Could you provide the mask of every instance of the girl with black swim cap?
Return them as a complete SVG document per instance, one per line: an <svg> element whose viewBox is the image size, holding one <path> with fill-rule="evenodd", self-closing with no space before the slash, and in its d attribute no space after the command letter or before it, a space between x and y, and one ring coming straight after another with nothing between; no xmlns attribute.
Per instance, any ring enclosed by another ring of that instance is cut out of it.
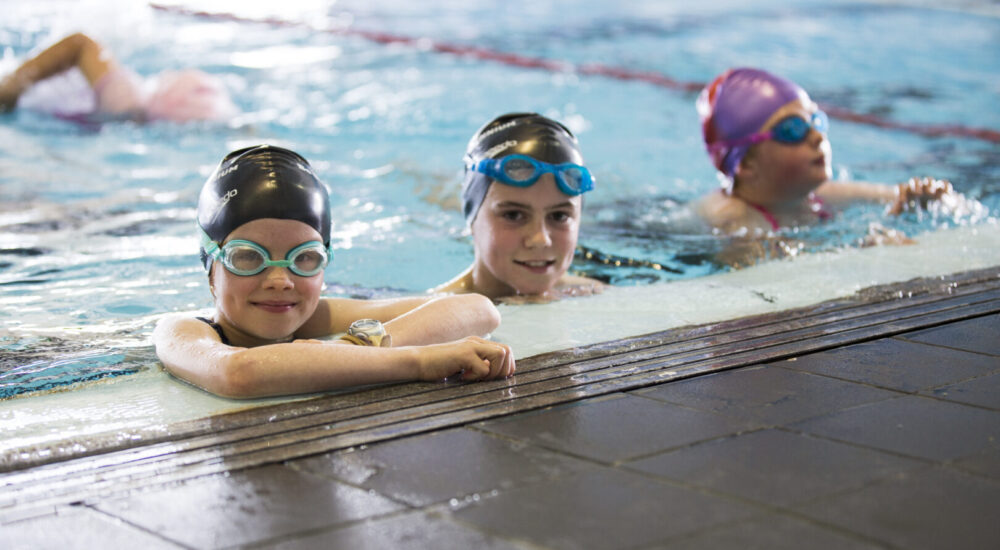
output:
<svg viewBox="0 0 1000 550"><path fill-rule="evenodd" d="M171 374L221 396L243 398L323 391L346 386L413 380L439 380L460 372L466 381L510 376L514 371L514 356L507 346L477 337L493 331L499 324L499 313L489 300L479 295L362 300L321 297L323 272L332 257L330 246L331 221L328 192L304 158L287 149L267 145L237 150L226 157L206 182L199 198L198 222L202 235L201 253L217 309L212 320L179 315L162 319L152 335L158 356ZM322 341L314 339L347 332L340 340Z"/></svg>
<svg viewBox="0 0 1000 550"><path fill-rule="evenodd" d="M475 257L473 264L455 278L432 290L443 293L477 292L495 300L514 301L548 301L562 296L600 292L604 283L591 279L567 274L576 249L582 205L582 194L593 189L594 179L584 164L576 138L567 128L558 122L535 113L509 113L494 119L478 130L469 143L465 157L465 177L462 188L463 209L473 237Z"/></svg>

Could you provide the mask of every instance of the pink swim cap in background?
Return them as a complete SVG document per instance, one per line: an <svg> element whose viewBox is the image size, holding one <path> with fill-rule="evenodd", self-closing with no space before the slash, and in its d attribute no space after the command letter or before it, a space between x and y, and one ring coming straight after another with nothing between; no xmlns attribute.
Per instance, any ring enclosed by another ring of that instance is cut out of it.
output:
<svg viewBox="0 0 1000 550"><path fill-rule="evenodd" d="M225 88L218 78L198 70L191 69L177 72L164 72L158 75L156 85L146 104L147 117L151 120L168 120L178 122L184 122L197 120L214 121L222 121L236 114L237 110Z"/></svg>
<svg viewBox="0 0 1000 550"><path fill-rule="evenodd" d="M735 68L722 73L703 89L695 103L702 123L703 138L707 149L712 144L740 139L756 133L774 112L789 102L798 99L809 105L811 101L807 93L795 83L762 70L749 68ZM728 180L727 191L731 191L734 177L741 161L751 145L720 146L709 153L714 165Z"/></svg>

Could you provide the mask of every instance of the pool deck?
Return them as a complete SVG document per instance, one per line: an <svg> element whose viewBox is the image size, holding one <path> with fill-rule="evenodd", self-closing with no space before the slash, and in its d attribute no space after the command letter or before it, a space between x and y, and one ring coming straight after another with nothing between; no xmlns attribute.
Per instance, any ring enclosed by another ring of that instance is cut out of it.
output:
<svg viewBox="0 0 1000 550"><path fill-rule="evenodd" d="M662 384L635 362L627 369L610 363L562 377L579 385L536 395L565 394L552 404L525 396L531 376L567 367L550 357L526 362L525 384L509 386L503 410L483 392L451 422L429 422L430 415L394 421L391 434L372 419L391 413L384 404L358 430L384 430L369 443L339 443L290 451L222 453L180 463L160 462L157 471L132 468L150 456L133 454L131 459L93 457L3 474L4 488L21 488L21 496L0 500L0 548L211 548L234 547L301 548L1000 548L1000 286L995 269L953 296L861 300L861 305L813 308L806 312L836 317L837 329L823 328L803 312L695 329L656 338L658 356L687 357L667 370L669 381ZM706 359L691 356L691 349L725 345L723 334L742 335L730 343L746 352L746 338L769 338L745 353L712 352ZM122 472L116 484L60 489L80 482L82 468ZM32 502L29 477L49 468L57 473L35 479L45 490ZM583 352L572 365L607 360ZM451 393L475 386L455 385L434 390ZM777 319L785 337L764 328ZM618 369L612 377L596 381L596 372ZM626 354L635 359L642 349L633 342ZM620 383L644 375L639 384ZM157 452L184 457L164 447Z"/></svg>

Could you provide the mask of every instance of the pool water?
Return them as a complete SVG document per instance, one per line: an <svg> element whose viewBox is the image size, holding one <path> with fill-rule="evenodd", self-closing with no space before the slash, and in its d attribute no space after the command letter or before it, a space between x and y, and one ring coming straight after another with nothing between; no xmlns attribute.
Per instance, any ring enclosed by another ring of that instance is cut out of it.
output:
<svg viewBox="0 0 1000 550"><path fill-rule="evenodd" d="M587 196L580 243L605 254L639 261L633 268L578 261L575 270L624 286L659 284L726 272L713 258L726 242L708 234L683 206L719 185L701 145L693 92L607 77L516 66L434 50L430 42L481 48L584 66L593 63L666 75L683 82L704 82L730 66L757 65L797 80L818 102L905 123L1000 128L997 108L1000 18L896 4L814 1L736 3L723 0L691 6L647 0L613 5L598 1L507 2L501 10L492 2L407 2L311 1L276 8L272 3L192 2L176 5L240 15L245 20L217 19L153 10L142 2L48 1L10 5L0 26L0 73L6 73L30 52L78 29L99 38L126 64L143 74L194 66L222 77L243 113L228 124L76 124L23 109L0 119L0 240L0 399L71 388L78 383L159 370L147 338L158 317L175 311L204 312L212 306L205 274L198 262L194 216L198 190L218 161L232 149L265 141L291 148L307 157L331 188L336 261L326 274L328 294L365 297L421 292L452 277L472 261L471 247L457 204L461 158L468 138L484 122L505 111L537 111L565 122L576 134L599 187ZM810 253L846 253L874 221L914 236L971 225L995 233L1000 202L1000 145L962 137L929 137L834 119L830 131L837 177L894 183L919 174L949 179L969 200L958 209L931 209L886 220L879 205L855 206L830 223L800 230L795 236ZM429 39L417 44L388 44L326 29L355 29ZM251 22L269 17L308 25L278 25Z"/></svg>

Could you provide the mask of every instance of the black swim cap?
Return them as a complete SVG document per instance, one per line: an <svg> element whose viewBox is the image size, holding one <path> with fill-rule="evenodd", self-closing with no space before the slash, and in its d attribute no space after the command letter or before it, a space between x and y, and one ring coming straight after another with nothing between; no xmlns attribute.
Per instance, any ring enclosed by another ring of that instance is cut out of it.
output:
<svg viewBox="0 0 1000 550"><path fill-rule="evenodd" d="M198 224L210 239L220 244L236 228L248 222L263 218L289 219L302 222L315 229L321 235L324 245L329 246L331 230L331 212L328 190L311 169L308 161L293 151L270 145L261 145L234 151L226 156L203 186L198 202ZM211 266L212 260L201 247L202 262L208 270Z"/></svg>
<svg viewBox="0 0 1000 550"><path fill-rule="evenodd" d="M470 141L464 159L465 175L462 187L463 212L469 225L474 220L492 182L489 177L469 168L485 158L497 159L513 154L523 154L540 161L552 164L572 163L584 165L575 136L561 123L535 113L509 113L498 117L479 129Z"/></svg>

